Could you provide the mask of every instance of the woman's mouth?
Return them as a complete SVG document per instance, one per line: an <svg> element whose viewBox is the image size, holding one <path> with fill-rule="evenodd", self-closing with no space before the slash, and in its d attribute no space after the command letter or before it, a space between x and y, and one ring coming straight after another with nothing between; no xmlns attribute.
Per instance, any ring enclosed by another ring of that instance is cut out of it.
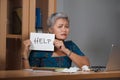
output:
<svg viewBox="0 0 120 80"><path fill-rule="evenodd" d="M67 34L61 34L61 36L67 36Z"/></svg>

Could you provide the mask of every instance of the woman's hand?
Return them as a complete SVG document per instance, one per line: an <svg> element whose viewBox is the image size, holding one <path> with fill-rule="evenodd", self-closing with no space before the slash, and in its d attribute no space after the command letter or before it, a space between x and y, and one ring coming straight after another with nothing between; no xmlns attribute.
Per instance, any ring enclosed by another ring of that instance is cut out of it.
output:
<svg viewBox="0 0 120 80"><path fill-rule="evenodd" d="M23 43L24 47L23 48L23 58L28 59L29 55L29 49L31 42L29 39L27 41L26 39Z"/></svg>
<svg viewBox="0 0 120 80"><path fill-rule="evenodd" d="M31 43L32 42L28 39L29 40L25 40L23 43L25 47L25 48L29 48Z"/></svg>
<svg viewBox="0 0 120 80"><path fill-rule="evenodd" d="M62 40L55 39L54 44L55 47L59 50L63 52L64 52L64 51L66 48Z"/></svg>

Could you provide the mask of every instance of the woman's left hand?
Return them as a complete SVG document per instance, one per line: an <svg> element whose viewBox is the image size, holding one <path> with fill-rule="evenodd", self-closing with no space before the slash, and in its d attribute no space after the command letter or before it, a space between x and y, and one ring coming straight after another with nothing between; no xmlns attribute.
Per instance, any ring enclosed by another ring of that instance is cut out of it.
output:
<svg viewBox="0 0 120 80"><path fill-rule="evenodd" d="M62 40L55 39L54 44L55 47L61 51L64 51L65 48L66 50L66 48Z"/></svg>

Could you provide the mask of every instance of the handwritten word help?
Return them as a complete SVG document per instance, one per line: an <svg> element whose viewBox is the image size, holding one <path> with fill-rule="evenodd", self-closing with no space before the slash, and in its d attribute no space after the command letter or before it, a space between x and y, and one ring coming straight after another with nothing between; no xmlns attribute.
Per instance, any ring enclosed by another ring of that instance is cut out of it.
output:
<svg viewBox="0 0 120 80"><path fill-rule="evenodd" d="M31 32L30 35L31 44L30 49L32 50L36 50L49 51L54 51L54 47L53 43L55 38L55 34L41 33L37 33Z"/></svg>
<svg viewBox="0 0 120 80"><path fill-rule="evenodd" d="M38 37L34 39L34 44L50 44L52 40L48 38L42 38Z"/></svg>

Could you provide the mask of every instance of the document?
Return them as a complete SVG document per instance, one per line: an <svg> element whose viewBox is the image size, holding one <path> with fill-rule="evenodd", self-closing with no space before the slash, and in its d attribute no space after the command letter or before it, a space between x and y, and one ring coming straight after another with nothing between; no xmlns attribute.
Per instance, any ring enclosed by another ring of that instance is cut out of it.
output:
<svg viewBox="0 0 120 80"><path fill-rule="evenodd" d="M30 46L30 50L35 50L48 51L54 51L54 47L53 43L55 38L55 34L43 33L37 33L31 32L30 35L31 45Z"/></svg>

